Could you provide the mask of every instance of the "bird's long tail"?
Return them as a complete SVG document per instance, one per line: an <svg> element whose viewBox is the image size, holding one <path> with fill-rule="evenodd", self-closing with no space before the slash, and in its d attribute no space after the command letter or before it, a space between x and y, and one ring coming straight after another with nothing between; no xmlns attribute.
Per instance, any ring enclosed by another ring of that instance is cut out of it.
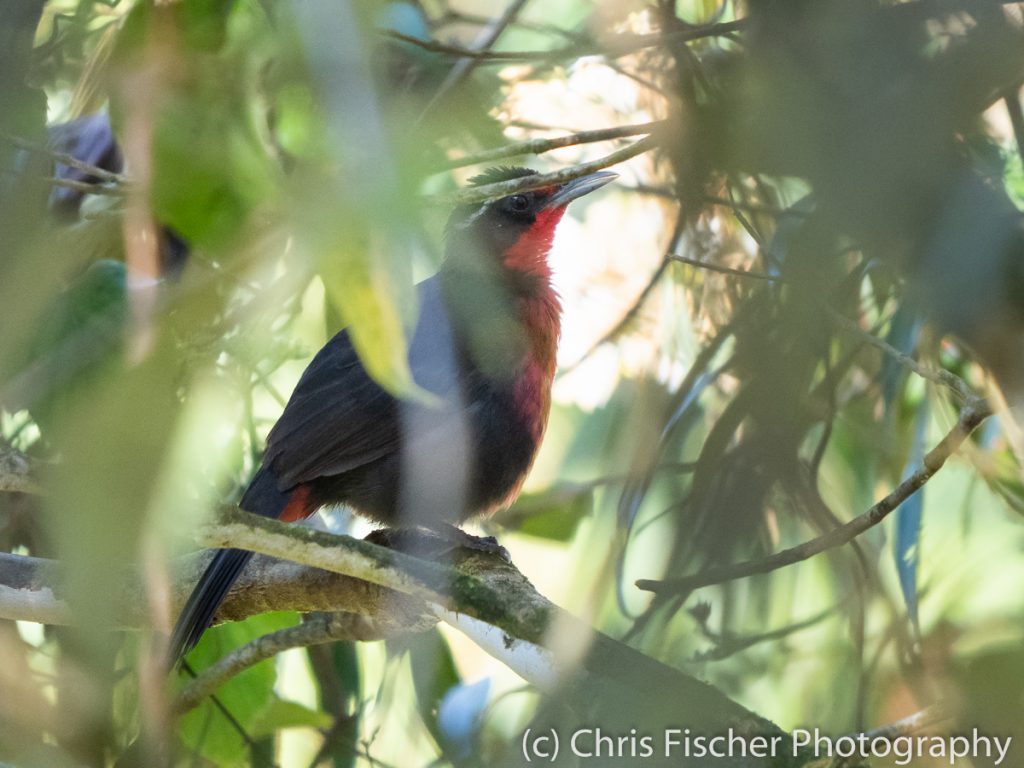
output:
<svg viewBox="0 0 1024 768"><path fill-rule="evenodd" d="M218 609L235 581L252 556L253 552L236 549L222 549L217 552L193 590L176 622L168 647L168 661L172 669L192 649L212 622ZM278 488L276 479L270 470L262 467L254 477L240 503L240 507L261 516L291 521L303 518L311 511L308 507L308 489L303 485L282 493Z"/></svg>

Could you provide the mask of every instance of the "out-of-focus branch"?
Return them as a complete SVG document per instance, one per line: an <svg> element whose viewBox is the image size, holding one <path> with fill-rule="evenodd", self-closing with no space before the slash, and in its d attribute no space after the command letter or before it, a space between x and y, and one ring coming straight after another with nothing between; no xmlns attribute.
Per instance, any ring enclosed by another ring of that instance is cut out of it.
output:
<svg viewBox="0 0 1024 768"><path fill-rule="evenodd" d="M1017 88L1009 90L1004 97L1004 101L1011 123L1019 155L1024 159L1024 108L1022 108L1020 93L1022 87L1018 84Z"/></svg>
<svg viewBox="0 0 1024 768"><path fill-rule="evenodd" d="M575 44L547 50L519 51L501 51L479 50L422 39L392 30L383 30L381 34L410 44L431 52L466 58L474 58L483 62L538 61L555 60L592 55L619 57L648 48L662 45L669 40L691 41L705 38L729 36L744 29L747 24L745 19L685 28L668 33L634 34L623 33L597 44Z"/></svg>
<svg viewBox="0 0 1024 768"><path fill-rule="evenodd" d="M434 109L467 78L481 61L478 57L465 57L456 62L420 115L420 121ZM502 15L489 24L482 32L473 50L479 53L488 52L502 34L517 17L525 6L528 0L512 0Z"/></svg>
<svg viewBox="0 0 1024 768"><path fill-rule="evenodd" d="M661 261L643 289L629 308L616 324L591 345L580 357L560 369L559 374L563 375L575 369L597 351L600 347L617 339L633 321L647 301L669 266L670 260L666 258Z"/></svg>
<svg viewBox="0 0 1024 768"><path fill-rule="evenodd" d="M737 269L711 263L674 253L669 253L666 258L676 262L713 272L744 278L748 278L772 282L786 282L780 276L746 270Z"/></svg>
<svg viewBox="0 0 1024 768"><path fill-rule="evenodd" d="M66 179L54 177L46 177L45 180L50 185L74 190L87 194L109 196L125 196L130 191L126 185L115 185L107 183L97 183L85 182L72 179Z"/></svg>
<svg viewBox="0 0 1024 768"><path fill-rule="evenodd" d="M555 149L651 133L664 126L665 121L653 121L648 123L582 131L559 137L531 139L505 146L482 151L454 159L446 164L446 169L451 169L490 162L525 155L539 155Z"/></svg>
<svg viewBox="0 0 1024 768"><path fill-rule="evenodd" d="M71 613L60 594L60 569L58 564L49 560L0 552L0 619L33 621L41 623L63 625L71 622Z"/></svg>
<svg viewBox="0 0 1024 768"><path fill-rule="evenodd" d="M663 580L638 580L636 584L638 588L661 595L686 594L698 588L774 571L792 564L806 560L825 551L847 544L883 520L902 503L927 483L977 426L991 415L991 408L985 400L972 395L962 409L955 425L925 457L922 466L908 477L891 492L865 512L826 534L794 547L760 559L711 569L682 578Z"/></svg>
<svg viewBox="0 0 1024 768"><path fill-rule="evenodd" d="M453 205L471 204L515 194L569 181L612 166L656 148L658 144L655 135L650 135L630 145L615 151L601 158L545 174L541 174L473 187L467 187L450 194L433 198L438 204Z"/></svg>
<svg viewBox="0 0 1024 768"><path fill-rule="evenodd" d="M4 139L20 149L51 158L55 163L76 169L103 182L118 184L125 184L129 183L128 177L91 164L83 161L69 154L55 151L51 149L13 135L3 135Z"/></svg>
<svg viewBox="0 0 1024 768"><path fill-rule="evenodd" d="M42 491L32 476L32 461L29 457L0 441L0 492L29 493L37 494Z"/></svg>

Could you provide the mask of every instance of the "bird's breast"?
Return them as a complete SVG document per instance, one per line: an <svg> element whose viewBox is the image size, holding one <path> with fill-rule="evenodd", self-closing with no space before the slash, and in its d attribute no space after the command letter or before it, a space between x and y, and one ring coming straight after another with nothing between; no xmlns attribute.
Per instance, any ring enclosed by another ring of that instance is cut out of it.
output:
<svg viewBox="0 0 1024 768"><path fill-rule="evenodd" d="M511 381L490 381L478 392L473 429L476 449L474 462L472 498L478 511L487 511L505 506L515 499L533 463L545 433L551 404L551 387L555 371L556 355L559 332L559 310L556 297L552 296L551 300L542 302L522 302L519 308L519 318L528 341L526 354Z"/></svg>

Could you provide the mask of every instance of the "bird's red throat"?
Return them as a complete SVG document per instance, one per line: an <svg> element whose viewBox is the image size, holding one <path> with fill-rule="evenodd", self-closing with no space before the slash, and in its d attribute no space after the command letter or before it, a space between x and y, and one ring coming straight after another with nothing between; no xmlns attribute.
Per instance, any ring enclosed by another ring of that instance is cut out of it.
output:
<svg viewBox="0 0 1024 768"><path fill-rule="evenodd" d="M539 444L545 430L550 402L550 388L556 366L557 345L560 334L560 320L561 308L558 294L550 284L551 270L548 257L554 239L555 231L565 212L566 206L541 210L533 224L505 254L504 267L539 279L538 289L522 301L520 318L530 341L530 353L526 368L516 386L515 397L520 413L527 419L533 439Z"/></svg>
<svg viewBox="0 0 1024 768"><path fill-rule="evenodd" d="M552 246L556 229L566 210L566 205L542 210L537 216L533 224L506 252L504 262L505 268L548 279L551 275L548 254Z"/></svg>

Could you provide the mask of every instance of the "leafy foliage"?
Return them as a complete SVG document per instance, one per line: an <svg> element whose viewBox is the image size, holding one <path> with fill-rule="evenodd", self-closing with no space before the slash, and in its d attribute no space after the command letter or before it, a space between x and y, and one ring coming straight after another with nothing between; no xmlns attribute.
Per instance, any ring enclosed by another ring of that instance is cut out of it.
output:
<svg viewBox="0 0 1024 768"><path fill-rule="evenodd" d="M36 0L0 7L0 217L5 249L0 276L0 544L6 553L61 559L76 626L55 631L25 622L0 625L4 698L26 706L0 706L0 760L17 764L111 764L142 731L164 727L146 673L146 642L118 632L120 569L143 560L155 627L166 623L168 563L208 508L236 497L257 463L265 435L313 350L346 325L369 372L395 394L419 396L404 356L417 279L439 263L445 192L534 173L514 163L476 174L452 169L496 165L487 149L569 133L656 121L657 151L628 159L616 190L573 211L552 260L566 309L562 367L544 450L519 502L486 522L542 592L653 658L684 669L779 724L845 732L884 725L938 702L963 726L1016 734L1020 720L1020 617L1020 513L1024 506L1019 460L1024 302L1020 90L1024 69L1021 29L1007 3L679 0L642 6L566 1L478 6L477 15L444 0L387 3L182 0L166 3ZM517 755L525 727L577 727L593 718L639 717L567 680L563 691L534 691L446 627L415 637L301 649L238 674L165 733L178 765L493 765ZM915 472L959 417L965 388L1006 398L1009 416L985 424L923 490L854 541L785 568L651 595L633 584L701 576L831 535ZM295 614L268 614L211 629L189 660L200 671L248 641L295 622ZM528 161L537 170L595 161L630 136L594 141L582 134ZM8 455L36 473L46 494L5 492ZM82 118L118 152L85 152ZM344 514L323 516L336 531L350 526ZM54 150L88 155L82 169Z"/></svg>

